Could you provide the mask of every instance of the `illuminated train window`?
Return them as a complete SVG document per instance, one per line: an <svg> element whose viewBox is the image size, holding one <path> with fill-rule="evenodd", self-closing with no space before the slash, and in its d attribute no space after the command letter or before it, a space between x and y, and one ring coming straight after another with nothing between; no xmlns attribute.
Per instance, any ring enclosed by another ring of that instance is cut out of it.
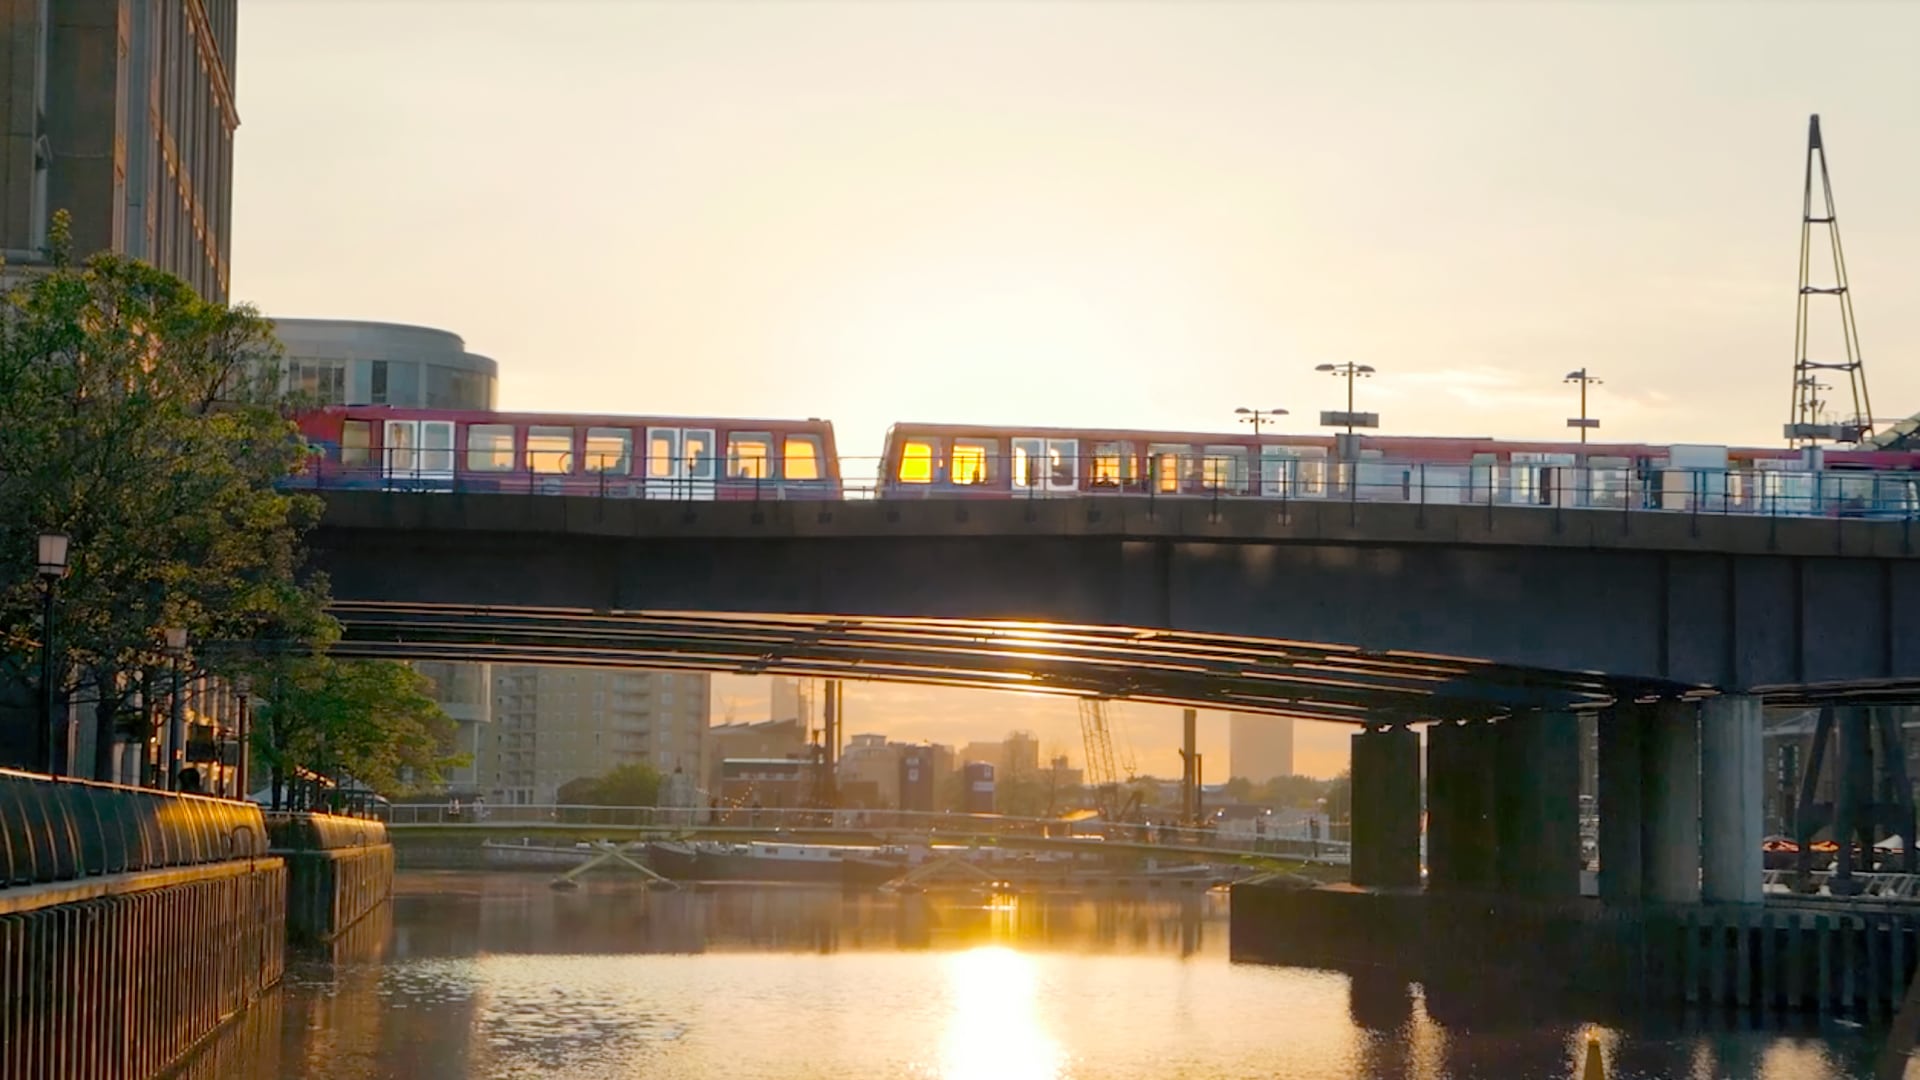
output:
<svg viewBox="0 0 1920 1080"><path fill-rule="evenodd" d="M899 481L903 483L926 484L932 482L936 452L934 444L927 440L909 440L903 445L898 474Z"/></svg>
<svg viewBox="0 0 1920 1080"><path fill-rule="evenodd" d="M799 481L821 479L821 463L823 456L820 436L807 435L789 435L784 439L783 472L784 479Z"/></svg>
<svg viewBox="0 0 1920 1080"><path fill-rule="evenodd" d="M953 445L949 461L949 481L955 485L968 486L987 484L993 479L990 463L995 445L984 440L968 439L956 439Z"/></svg>

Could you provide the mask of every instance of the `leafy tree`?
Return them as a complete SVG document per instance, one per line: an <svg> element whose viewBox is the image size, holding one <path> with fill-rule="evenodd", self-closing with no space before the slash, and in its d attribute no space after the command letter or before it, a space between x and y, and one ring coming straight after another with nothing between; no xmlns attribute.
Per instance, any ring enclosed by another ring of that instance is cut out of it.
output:
<svg viewBox="0 0 1920 1080"><path fill-rule="evenodd" d="M431 695L432 682L404 664L390 661L337 661L323 655L286 657L272 667L256 717L253 750L271 774L273 807L279 808L289 778L302 768L338 781L351 778L383 796L392 796L411 786L431 786L439 781L442 769L466 763L464 756L451 753L455 725Z"/></svg>
<svg viewBox="0 0 1920 1080"><path fill-rule="evenodd" d="M278 348L267 321L250 309L206 302L178 279L136 261L102 254L77 267L67 261L64 218L55 219L51 269L26 275L0 291L0 598L0 691L27 701L37 686L42 630L34 566L35 534L57 530L71 536L70 577L60 585L57 625L61 692L97 701L98 767L104 770L114 731L140 689L162 684L161 626L183 626L196 644L196 666L216 674L238 674L262 639L292 636L304 647L325 628L323 580L298 581L303 534L317 518L319 501L275 486L299 466L305 452L276 389Z"/></svg>
<svg viewBox="0 0 1920 1080"><path fill-rule="evenodd" d="M576 778L562 785L555 796L559 803L570 805L621 806L657 806L663 779L662 775L650 762L625 763L600 776Z"/></svg>

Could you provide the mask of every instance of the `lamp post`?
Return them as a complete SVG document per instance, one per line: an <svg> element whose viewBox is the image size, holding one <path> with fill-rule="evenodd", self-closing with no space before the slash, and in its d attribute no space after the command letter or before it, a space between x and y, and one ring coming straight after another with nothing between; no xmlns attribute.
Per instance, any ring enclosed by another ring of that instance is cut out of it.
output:
<svg viewBox="0 0 1920 1080"><path fill-rule="evenodd" d="M182 693L182 661L186 652L187 630L181 627L168 627L163 630L165 650L171 661L171 693L164 789L178 792L185 751L184 703Z"/></svg>
<svg viewBox="0 0 1920 1080"><path fill-rule="evenodd" d="M237 756L234 773L236 787L235 798L246 799L249 795L250 723L250 694L251 684L249 676L241 675L233 682L238 701L238 739Z"/></svg>
<svg viewBox="0 0 1920 1080"><path fill-rule="evenodd" d="M56 723L55 647L54 634L55 596L57 583L68 574L69 536L52 532L39 534L37 545L37 573L42 586L43 600L43 635L41 655L41 718L37 759L51 774L59 775L65 771L66 750L63 724Z"/></svg>
<svg viewBox="0 0 1920 1080"><path fill-rule="evenodd" d="M1583 367L1567 374L1563 381L1570 384L1578 384L1580 389L1580 414L1578 419L1568 419L1567 426L1579 429L1580 434L1579 442L1586 444L1588 431L1599 427L1599 421L1588 417L1588 386L1602 384L1602 380L1589 374L1588 370Z"/></svg>
<svg viewBox="0 0 1920 1080"><path fill-rule="evenodd" d="M1235 409L1235 414L1240 417L1240 422L1252 424L1254 436L1258 440L1262 424L1277 424L1277 417L1289 415L1288 410L1281 408L1262 410L1242 407Z"/></svg>
<svg viewBox="0 0 1920 1080"><path fill-rule="evenodd" d="M1339 418L1332 422L1336 426L1340 423L1344 423L1348 435L1353 435L1356 425L1361 423L1354 409L1354 383L1356 378L1366 378L1375 373L1376 369L1370 365L1345 362L1340 364L1324 363L1316 366L1315 371L1333 374L1336 377L1343 377L1347 384L1347 410L1342 414L1333 414ZM1375 426L1372 424L1365 424L1361 426Z"/></svg>

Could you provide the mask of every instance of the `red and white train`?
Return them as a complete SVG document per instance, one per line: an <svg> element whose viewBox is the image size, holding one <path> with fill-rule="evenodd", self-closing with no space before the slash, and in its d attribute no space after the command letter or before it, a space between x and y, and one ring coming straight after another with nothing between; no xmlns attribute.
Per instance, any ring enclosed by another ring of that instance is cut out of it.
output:
<svg viewBox="0 0 1920 1080"><path fill-rule="evenodd" d="M835 499L869 491L878 498L1019 498L1134 494L1173 497L1363 500L1795 514L1908 514L1920 512L1920 454L1909 450L1745 448L1696 444L1546 443L1473 438L1359 436L1345 444L1336 436L902 423L889 429L871 486L848 487L829 421L472 412L347 405L305 413L299 427L316 452L307 476L314 486L583 494L628 498L717 499Z"/></svg>

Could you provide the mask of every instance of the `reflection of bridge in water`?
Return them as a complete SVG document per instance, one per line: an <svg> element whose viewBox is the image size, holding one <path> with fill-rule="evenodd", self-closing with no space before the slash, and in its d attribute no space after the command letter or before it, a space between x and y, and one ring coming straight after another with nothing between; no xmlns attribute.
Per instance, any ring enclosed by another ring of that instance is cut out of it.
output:
<svg viewBox="0 0 1920 1080"><path fill-rule="evenodd" d="M1349 844L1313 836L1307 829L1237 832L1080 820L934 812L800 809L714 810L666 807L507 806L457 811L445 805L391 807L387 823L398 844L427 837L522 838L556 841L691 839L856 845L929 845L990 848L1246 862L1268 860L1346 864Z"/></svg>

